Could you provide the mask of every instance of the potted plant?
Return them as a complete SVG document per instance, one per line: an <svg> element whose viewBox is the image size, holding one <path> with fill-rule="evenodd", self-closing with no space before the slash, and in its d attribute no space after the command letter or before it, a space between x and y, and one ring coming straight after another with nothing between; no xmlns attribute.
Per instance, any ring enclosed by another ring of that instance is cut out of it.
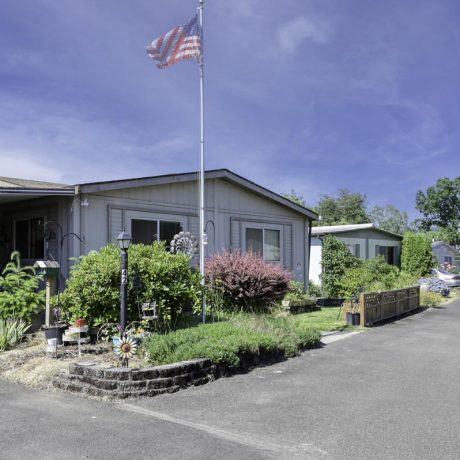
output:
<svg viewBox="0 0 460 460"><path fill-rule="evenodd" d="M54 324L51 326L43 326L44 332L45 332L45 336L47 340L51 340L56 339L57 345L62 345L62 340L63 334L67 326L66 322L62 320L62 311L58 306L53 309L53 314Z"/></svg>
<svg viewBox="0 0 460 460"><path fill-rule="evenodd" d="M357 300L353 298L349 300L351 301L346 305L345 315L346 317L346 323L347 325L358 326L360 325L360 321L359 302L355 301Z"/></svg>

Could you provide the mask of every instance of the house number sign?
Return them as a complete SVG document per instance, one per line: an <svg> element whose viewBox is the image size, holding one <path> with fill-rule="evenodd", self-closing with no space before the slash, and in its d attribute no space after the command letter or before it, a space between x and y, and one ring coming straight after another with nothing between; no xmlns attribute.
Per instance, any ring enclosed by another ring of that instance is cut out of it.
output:
<svg viewBox="0 0 460 460"><path fill-rule="evenodd" d="M121 284L125 285L126 284L128 283L128 276L127 269L122 269L121 272Z"/></svg>

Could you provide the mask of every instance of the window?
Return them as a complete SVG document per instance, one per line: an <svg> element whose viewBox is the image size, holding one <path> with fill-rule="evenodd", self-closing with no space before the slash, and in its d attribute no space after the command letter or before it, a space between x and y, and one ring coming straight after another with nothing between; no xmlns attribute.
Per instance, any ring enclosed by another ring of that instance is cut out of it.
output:
<svg viewBox="0 0 460 460"><path fill-rule="evenodd" d="M393 246L376 246L376 256L380 255L384 257L386 263L394 265L396 264L395 255L395 247Z"/></svg>
<svg viewBox="0 0 460 460"><path fill-rule="evenodd" d="M272 262L277 262L281 261L281 245L280 230L261 228L255 228L247 227L245 236L246 238L246 251L250 250L256 254L260 255L264 260Z"/></svg>
<svg viewBox="0 0 460 460"><path fill-rule="evenodd" d="M183 230L180 222L157 220L131 219L131 232L134 243L151 244L152 242L161 240L166 242L168 247L175 234L176 234Z"/></svg>
<svg viewBox="0 0 460 460"><path fill-rule="evenodd" d="M352 255L356 257L360 257L360 244L347 244L347 248Z"/></svg>
<svg viewBox="0 0 460 460"><path fill-rule="evenodd" d="M44 218L33 218L31 219L19 220L15 222L15 250L19 251L23 259L44 259L44 235L42 222L44 222Z"/></svg>
<svg viewBox="0 0 460 460"><path fill-rule="evenodd" d="M445 256L443 257L444 259L444 263L446 263L450 265L452 265L452 256Z"/></svg>

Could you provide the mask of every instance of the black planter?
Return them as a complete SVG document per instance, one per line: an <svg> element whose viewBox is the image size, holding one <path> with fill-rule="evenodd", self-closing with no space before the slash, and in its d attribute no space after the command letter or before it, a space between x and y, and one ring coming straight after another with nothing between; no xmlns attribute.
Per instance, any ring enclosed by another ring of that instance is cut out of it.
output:
<svg viewBox="0 0 460 460"><path fill-rule="evenodd" d="M341 307L343 303L346 300L343 298L318 298L316 303L318 306L325 307Z"/></svg>
<svg viewBox="0 0 460 460"><path fill-rule="evenodd" d="M48 327L44 327L45 336L47 340L56 338L57 339L57 343L58 345L62 345L62 339L64 331L67 329L67 326L50 326Z"/></svg>

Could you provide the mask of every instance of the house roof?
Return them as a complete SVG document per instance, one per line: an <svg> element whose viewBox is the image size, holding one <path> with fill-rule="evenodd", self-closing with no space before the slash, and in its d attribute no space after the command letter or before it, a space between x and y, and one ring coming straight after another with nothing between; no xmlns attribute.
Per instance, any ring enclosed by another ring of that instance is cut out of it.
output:
<svg viewBox="0 0 460 460"><path fill-rule="evenodd" d="M91 193L129 188L143 187L147 186L194 181L198 179L198 172L189 172L183 173L154 176L98 182L86 183L77 186L81 193ZM305 216L312 220L316 220L319 216L312 211L294 202L227 169L219 169L215 170L209 170L204 173L207 180L214 179L221 179L230 182L289 208L296 212Z"/></svg>
<svg viewBox="0 0 460 460"><path fill-rule="evenodd" d="M443 241L435 241L437 242L432 242L432 248L434 248L440 246L445 246L453 251L458 254L459 252L456 248Z"/></svg>
<svg viewBox="0 0 460 460"><path fill-rule="evenodd" d="M362 230L370 229L393 236L402 239L401 235L381 229L377 227L372 223L366 223L362 224L337 225L331 226L320 226L312 228L312 236L319 236L327 234L332 234L350 232Z"/></svg>
<svg viewBox="0 0 460 460"><path fill-rule="evenodd" d="M12 178L0 176L0 204L40 197L53 195L73 195L75 192L75 187L68 185L56 183L16 178Z"/></svg>

